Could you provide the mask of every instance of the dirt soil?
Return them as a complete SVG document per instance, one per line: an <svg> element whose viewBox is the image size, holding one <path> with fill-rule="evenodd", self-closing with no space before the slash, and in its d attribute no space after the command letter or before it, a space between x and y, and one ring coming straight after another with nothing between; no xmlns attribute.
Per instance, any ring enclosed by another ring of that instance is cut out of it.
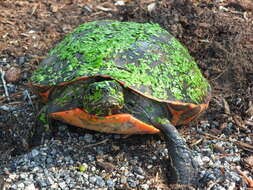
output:
<svg viewBox="0 0 253 190"><path fill-rule="evenodd" d="M204 74L211 84L213 89L213 96L206 114L199 119L198 123L206 120L218 122L222 125L215 130L208 131L208 133L215 136L226 127L226 121L232 121L238 128L238 136L251 138L251 143L243 142L238 146L245 150L245 159L249 159L253 151L253 132L245 133L246 129L253 130L253 2L249 0L207 0L203 1L191 0L163 0L159 1L149 0L125 0L121 1L87 0L62 0L60 4L57 0L47 0L37 1L23 0L19 1L9 0L0 2L0 66L1 70L0 91L0 162L29 150L27 139L30 130L35 123L37 111L37 99L27 85L32 72L46 55L49 50L69 32L82 23L100 19L113 19L123 21L150 22L157 23L169 31L185 45L196 60ZM253 166L241 160L241 168L253 172Z"/></svg>

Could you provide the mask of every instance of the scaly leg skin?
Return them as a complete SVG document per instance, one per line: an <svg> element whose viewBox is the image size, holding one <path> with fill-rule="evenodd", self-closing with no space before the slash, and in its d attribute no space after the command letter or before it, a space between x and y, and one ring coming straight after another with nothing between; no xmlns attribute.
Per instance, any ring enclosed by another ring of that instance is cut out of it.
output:
<svg viewBox="0 0 253 190"><path fill-rule="evenodd" d="M44 143L46 139L50 139L52 136L51 120L48 116L47 111L48 113L48 108L46 104L41 110L36 120L35 127L34 125L32 132L31 130L30 139L30 143L29 141L30 146L38 146Z"/></svg>
<svg viewBox="0 0 253 190"><path fill-rule="evenodd" d="M169 157L169 170L171 175L170 175L168 180L170 184L174 184L195 185L196 183L196 177L198 169L197 168L197 164L194 160L191 151L184 140L180 135L175 127L166 119L162 119L158 119L152 120L155 127L156 127L162 131L165 136L167 145L168 145Z"/></svg>

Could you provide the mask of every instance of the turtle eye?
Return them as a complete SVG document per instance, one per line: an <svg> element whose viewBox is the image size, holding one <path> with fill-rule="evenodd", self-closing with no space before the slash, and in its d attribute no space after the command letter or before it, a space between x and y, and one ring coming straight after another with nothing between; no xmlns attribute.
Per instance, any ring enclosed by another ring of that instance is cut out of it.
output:
<svg viewBox="0 0 253 190"><path fill-rule="evenodd" d="M117 85L114 83L113 82L111 87L115 89L117 89Z"/></svg>
<svg viewBox="0 0 253 190"><path fill-rule="evenodd" d="M117 89L118 91L119 87L117 84L113 83L113 87Z"/></svg>

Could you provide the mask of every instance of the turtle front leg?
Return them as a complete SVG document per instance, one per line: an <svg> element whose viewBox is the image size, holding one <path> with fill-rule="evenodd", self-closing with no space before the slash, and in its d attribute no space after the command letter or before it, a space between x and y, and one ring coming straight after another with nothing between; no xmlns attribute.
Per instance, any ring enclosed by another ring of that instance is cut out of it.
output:
<svg viewBox="0 0 253 190"><path fill-rule="evenodd" d="M170 175L168 180L170 184L183 184L192 185L196 184L196 176L198 171L197 167L197 163L194 161L193 156L191 151L184 140L180 135L175 127L171 124L169 120L165 119L162 119L158 118L160 119L155 119L153 122L155 127L156 127L162 131L165 136L167 145L168 146L169 156L169 167Z"/></svg>
<svg viewBox="0 0 253 190"><path fill-rule="evenodd" d="M34 126L31 132L30 137L30 146L38 146L44 143L46 139L50 139L52 136L52 125L51 123L52 121L53 120L48 117L48 105L45 105L40 111L38 115Z"/></svg>

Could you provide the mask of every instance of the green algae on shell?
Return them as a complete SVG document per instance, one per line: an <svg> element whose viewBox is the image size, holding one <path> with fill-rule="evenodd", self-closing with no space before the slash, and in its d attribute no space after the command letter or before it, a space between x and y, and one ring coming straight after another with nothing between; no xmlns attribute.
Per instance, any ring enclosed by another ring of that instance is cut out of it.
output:
<svg viewBox="0 0 253 190"><path fill-rule="evenodd" d="M66 36L64 40L51 50L47 59L45 59L34 73L31 79L32 83L45 86L52 86L69 81L73 81L80 77L85 76L104 75L123 82L126 87L131 87L146 95L154 97L161 100L178 100L183 102L196 103L202 103L207 94L210 87L208 83L201 73L196 63L183 45L165 30L156 24L127 22L109 21L98 21L86 23L81 25L71 33Z"/></svg>

